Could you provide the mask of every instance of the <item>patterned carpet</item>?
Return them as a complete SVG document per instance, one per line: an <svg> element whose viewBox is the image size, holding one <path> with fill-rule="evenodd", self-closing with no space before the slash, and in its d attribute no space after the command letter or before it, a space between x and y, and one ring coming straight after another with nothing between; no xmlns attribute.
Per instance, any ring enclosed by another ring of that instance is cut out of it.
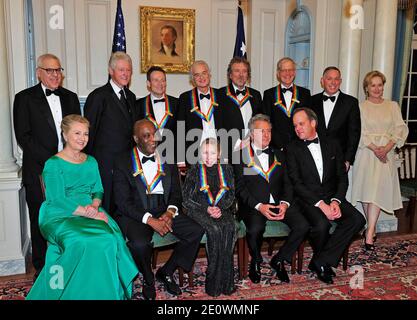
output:
<svg viewBox="0 0 417 320"><path fill-rule="evenodd" d="M248 278L240 281L236 278L237 290L232 296L221 296L216 299L233 300L263 300L267 299L278 300L369 300L373 299L382 300L417 300L417 234L412 234L378 239L376 244L377 250L371 253L364 251L360 240L355 241L351 247L349 257L349 268L346 273L339 267L336 271L336 277L333 285L327 285L317 280L314 274L306 269L311 256L311 248L305 248L304 259L304 265L302 274L290 274L291 284L281 284L268 264L269 258L265 253L261 284L252 284ZM204 277L206 259L202 258L197 260L194 271L194 288L189 288L186 280L182 295L178 297L171 296L164 291L162 285L157 284L157 300L205 300L214 299L204 293ZM31 279L0 282L0 300L17 300L24 299L32 284ZM134 299L142 299L140 279L135 284Z"/></svg>

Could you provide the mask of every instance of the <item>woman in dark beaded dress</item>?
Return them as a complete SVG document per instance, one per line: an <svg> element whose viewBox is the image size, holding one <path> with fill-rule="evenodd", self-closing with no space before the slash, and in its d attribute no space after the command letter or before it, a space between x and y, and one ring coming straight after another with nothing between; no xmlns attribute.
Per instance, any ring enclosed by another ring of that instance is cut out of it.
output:
<svg viewBox="0 0 417 320"><path fill-rule="evenodd" d="M206 230L207 242L206 247L208 263L206 275L206 281L205 285L206 293L211 296L218 296L221 294L231 295L235 290L234 279L234 268L233 253L237 236L234 213L235 213L235 189L233 171L232 167L227 164L220 164L218 160L220 155L219 146L215 138L209 138L204 140L200 148L201 162L189 168L183 188L183 205L187 210L187 214L202 226Z"/></svg>

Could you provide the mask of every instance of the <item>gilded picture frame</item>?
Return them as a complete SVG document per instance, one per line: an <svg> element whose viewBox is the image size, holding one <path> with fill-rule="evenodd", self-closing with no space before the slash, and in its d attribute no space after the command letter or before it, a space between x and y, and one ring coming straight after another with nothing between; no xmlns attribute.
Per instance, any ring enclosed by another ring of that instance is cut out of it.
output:
<svg viewBox="0 0 417 320"><path fill-rule="evenodd" d="M151 66L160 66L168 73L188 73L191 66L194 61L195 53L195 9L168 8L158 7L140 6L139 9L141 37L141 72L145 74Z"/></svg>

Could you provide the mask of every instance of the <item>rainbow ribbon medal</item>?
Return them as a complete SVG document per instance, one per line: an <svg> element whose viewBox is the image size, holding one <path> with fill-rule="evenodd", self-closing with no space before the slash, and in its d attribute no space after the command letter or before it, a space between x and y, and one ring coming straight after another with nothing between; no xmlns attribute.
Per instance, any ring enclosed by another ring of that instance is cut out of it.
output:
<svg viewBox="0 0 417 320"><path fill-rule="evenodd" d="M244 107L243 106L252 96L248 87L246 87L246 93L244 97L240 100L235 96L233 95L231 90L230 87L232 85L230 85L226 87L226 95L240 108Z"/></svg>
<svg viewBox="0 0 417 320"><path fill-rule="evenodd" d="M293 88L291 104L288 110L284 104L283 105L280 87L280 83L276 88L275 95L276 103L275 101L274 105L279 107L284 113L286 113L289 118L293 115L295 104L296 103L300 103L299 98L299 92L295 84L293 84Z"/></svg>
<svg viewBox="0 0 417 320"><path fill-rule="evenodd" d="M171 108L168 97L164 94L165 102L165 113L159 124L156 120L152 115L151 110L151 99L149 94L146 98L146 109L145 118L146 118L152 122L157 129L163 129L168 121L170 116L172 117L173 115L171 109Z"/></svg>
<svg viewBox="0 0 417 320"><path fill-rule="evenodd" d="M207 175L206 166L200 162L199 166L200 182L200 191L203 191L207 196L210 205L212 206L216 206L224 195L229 189L225 180L224 173L221 165L219 163L218 166L218 174L220 182L220 188L215 198L213 196L212 192L210 191L210 187L207 182Z"/></svg>
<svg viewBox="0 0 417 320"><path fill-rule="evenodd" d="M147 193L150 194L155 188L161 180L164 175L165 177L164 168L164 164L161 163L160 159L158 154L156 152L156 161L158 166L156 175L155 176L150 184L148 184L146 179L144 175L137 147L134 147L132 151L131 156L133 172L133 176L136 177L139 175L142 182L147 190Z"/></svg>
<svg viewBox="0 0 417 320"><path fill-rule="evenodd" d="M214 107L218 105L213 88L210 87L210 99L211 99L209 108L207 114L204 114L200 109L198 105L197 90L196 88L191 91L190 97L191 101L191 106L194 108L189 112L195 112L199 118L200 117L203 121L206 121L207 123L211 121L214 111Z"/></svg>
<svg viewBox="0 0 417 320"><path fill-rule="evenodd" d="M250 161L248 165L248 167L253 169L269 183L271 177L274 172L278 167L279 166L281 166L281 163L277 161L275 154L274 157L274 161L269 168L268 171L265 172L262 167L257 165L254 158L254 152L251 146L250 145L246 148Z"/></svg>

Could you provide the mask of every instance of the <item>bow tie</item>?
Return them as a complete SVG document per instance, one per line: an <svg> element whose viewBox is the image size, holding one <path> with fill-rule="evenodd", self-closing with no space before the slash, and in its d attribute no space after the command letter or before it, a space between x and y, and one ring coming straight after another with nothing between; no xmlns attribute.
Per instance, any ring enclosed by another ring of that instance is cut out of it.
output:
<svg viewBox="0 0 417 320"><path fill-rule="evenodd" d="M161 98L163 99L157 99L153 100L154 105L155 104L161 102L165 102L165 98Z"/></svg>
<svg viewBox="0 0 417 320"><path fill-rule="evenodd" d="M336 100L336 96L329 96L323 95L323 101L326 101L330 99L332 103L333 102Z"/></svg>
<svg viewBox="0 0 417 320"><path fill-rule="evenodd" d="M45 92L46 96L51 96L49 95L53 94L57 96L60 96L61 94L61 90L58 88L54 90L46 89Z"/></svg>
<svg viewBox="0 0 417 320"><path fill-rule="evenodd" d="M288 88L285 88L281 87L281 90L283 94L284 94L288 91L292 93L293 91L293 86L292 86Z"/></svg>
<svg viewBox="0 0 417 320"><path fill-rule="evenodd" d="M240 90L236 90L236 96L238 96L240 94L245 95L246 94L246 90L245 89L241 91Z"/></svg>
<svg viewBox="0 0 417 320"><path fill-rule="evenodd" d="M201 93L200 93L199 97L200 95L200 100L201 100L205 98L209 100L210 100L211 97L210 94L205 94L205 95Z"/></svg>
<svg viewBox="0 0 417 320"><path fill-rule="evenodd" d="M148 161L150 161L155 162L155 158L154 156L146 157L148 156L143 156L142 159L142 164L144 164Z"/></svg>
<svg viewBox="0 0 417 320"><path fill-rule="evenodd" d="M312 143L317 144L319 143L319 140L317 136L315 139L311 140L306 140L304 141L307 146L308 146Z"/></svg>
<svg viewBox="0 0 417 320"><path fill-rule="evenodd" d="M263 153L267 154L268 156L270 152L270 150L268 146L267 148L266 148L262 150L259 149L257 150L256 151L257 156L259 156Z"/></svg>

